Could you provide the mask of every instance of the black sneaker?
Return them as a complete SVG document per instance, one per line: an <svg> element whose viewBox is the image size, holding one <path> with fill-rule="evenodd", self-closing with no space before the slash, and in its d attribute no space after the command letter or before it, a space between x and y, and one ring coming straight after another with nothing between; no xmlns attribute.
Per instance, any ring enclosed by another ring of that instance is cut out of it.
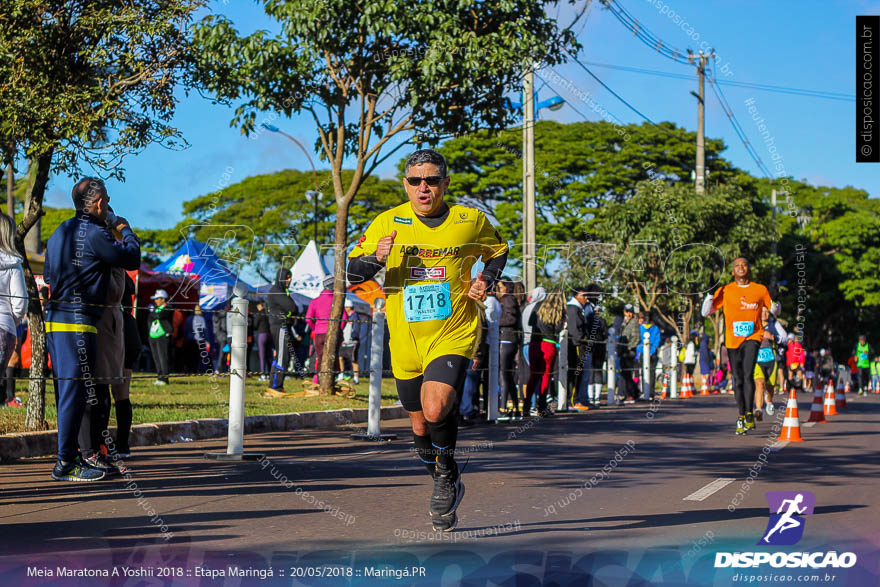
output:
<svg viewBox="0 0 880 587"><path fill-rule="evenodd" d="M760 421L764 420L763 419L763 414L761 410L755 410L754 415L755 420Z"/></svg>
<svg viewBox="0 0 880 587"><path fill-rule="evenodd" d="M96 469L91 467L84 462L81 457L77 456L75 460L64 464L57 462L51 474L52 479L59 481L79 481L84 482L97 481L105 478L107 474L104 470Z"/></svg>
<svg viewBox="0 0 880 587"><path fill-rule="evenodd" d="M746 432L753 430L756 428L755 418L752 412L748 412L745 416L744 429L745 427Z"/></svg>
<svg viewBox="0 0 880 587"><path fill-rule="evenodd" d="M110 459L100 453L95 453L90 456L84 458L85 463L92 468L104 471L107 476L121 475L129 471L121 461Z"/></svg>
<svg viewBox="0 0 880 587"><path fill-rule="evenodd" d="M458 519L457 520L457 515L454 511L449 514L441 516L432 516L432 525L434 530L440 532L450 532L456 527Z"/></svg>
<svg viewBox="0 0 880 587"><path fill-rule="evenodd" d="M457 466L454 462L451 468L442 465L438 463L436 471L434 475L434 488L430 503L430 509L429 513L433 517L445 516L454 513L460 503L465 491Z"/></svg>

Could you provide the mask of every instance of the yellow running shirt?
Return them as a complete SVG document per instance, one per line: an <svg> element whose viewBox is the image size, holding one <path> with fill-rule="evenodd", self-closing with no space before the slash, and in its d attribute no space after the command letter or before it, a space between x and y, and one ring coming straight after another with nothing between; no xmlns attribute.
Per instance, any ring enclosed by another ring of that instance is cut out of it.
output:
<svg viewBox="0 0 880 587"><path fill-rule="evenodd" d="M478 317L476 303L468 297L473 265L479 258L484 262L507 253L508 248L484 214L478 210L453 204L445 221L436 228L429 227L416 217L409 201L381 214L372 222L349 255L353 258L375 254L380 239L398 231L393 246L385 265L386 312L390 339L391 361L394 376L399 379L411 379L421 375L432 360L447 354L471 357L477 333Z"/></svg>

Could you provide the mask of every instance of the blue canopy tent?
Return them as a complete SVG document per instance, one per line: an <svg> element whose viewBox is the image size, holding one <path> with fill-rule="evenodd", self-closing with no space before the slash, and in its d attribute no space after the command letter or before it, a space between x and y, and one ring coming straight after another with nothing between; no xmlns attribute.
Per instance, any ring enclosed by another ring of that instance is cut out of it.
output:
<svg viewBox="0 0 880 587"><path fill-rule="evenodd" d="M187 239L176 252L171 255L166 261L155 267L154 271L176 276L185 276L192 280L192 287L198 287L199 293L199 304L203 310L209 311L222 307L233 295L234 286L244 287L249 292L253 291L252 287L240 279L216 254L210 246L193 239Z"/></svg>

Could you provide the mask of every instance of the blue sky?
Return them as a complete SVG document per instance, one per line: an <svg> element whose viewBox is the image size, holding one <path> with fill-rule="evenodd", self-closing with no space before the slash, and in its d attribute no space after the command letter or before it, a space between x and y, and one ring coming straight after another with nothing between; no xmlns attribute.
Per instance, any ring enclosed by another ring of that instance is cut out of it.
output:
<svg viewBox="0 0 880 587"><path fill-rule="evenodd" d="M698 48L700 41L707 40L719 56L718 68L727 65L727 80L825 91L854 95L855 15L880 12L878 2L729 1L619 0L624 7L664 42L681 49ZM174 152L155 146L125 160L126 181L108 183L115 210L139 227L168 228L181 219L181 202L250 176L290 168L309 169L307 159L294 145L279 135L264 133L249 140L229 125L233 109L213 104L198 95L182 95L174 122L192 145L185 152ZM880 196L880 164L855 164L854 147L855 103L767 92L749 88L722 86L730 105L765 163L770 163L766 146L761 142L745 101L750 99L773 136L787 174L816 184L864 188L873 196ZM595 0L583 21L574 27L583 46L580 61L693 75L695 69L668 60L640 42ZM695 80L672 79L589 65L593 72L617 93L654 121L670 120L693 131L696 127ZM573 63L538 72L549 83L540 90L541 100L559 93L592 121L601 119L580 96L586 95L616 118L627 123L642 120ZM707 85L706 136L723 139L728 146L725 157L753 174L760 175ZM209 9L228 16L242 32L278 27L262 13L261 4L249 0L215 1ZM276 124L309 147L317 138L309 117L275 120ZM72 179L53 176L45 199L48 206L68 206ZM568 123L584 119L567 106L556 112L542 111L540 117ZM378 170L381 177L395 176L396 156ZM559 9L559 21L567 25L574 11L566 4Z"/></svg>

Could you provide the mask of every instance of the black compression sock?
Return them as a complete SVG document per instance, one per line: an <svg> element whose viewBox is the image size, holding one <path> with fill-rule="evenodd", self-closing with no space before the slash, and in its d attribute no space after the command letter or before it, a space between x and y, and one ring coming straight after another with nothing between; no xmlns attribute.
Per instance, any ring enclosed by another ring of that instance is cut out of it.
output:
<svg viewBox="0 0 880 587"><path fill-rule="evenodd" d="M130 452L129 440L133 414L133 411L130 399L126 398L127 399L117 400L115 404L116 417L117 421L117 434L114 448L118 452Z"/></svg>
<svg viewBox="0 0 880 587"><path fill-rule="evenodd" d="M6 394L6 402L15 398L15 376L17 367L6 367L6 389L5 387Z"/></svg>
<svg viewBox="0 0 880 587"><path fill-rule="evenodd" d="M458 427L458 422L454 410L450 410L450 412L441 422L436 422L426 421L430 430L433 448L436 452L438 465L446 468L450 468L454 466L454 454L457 437Z"/></svg>
<svg viewBox="0 0 880 587"><path fill-rule="evenodd" d="M422 436L413 433L414 442L418 458L423 463L430 474L433 474L436 468L436 455L431 443L431 438L430 434Z"/></svg>

